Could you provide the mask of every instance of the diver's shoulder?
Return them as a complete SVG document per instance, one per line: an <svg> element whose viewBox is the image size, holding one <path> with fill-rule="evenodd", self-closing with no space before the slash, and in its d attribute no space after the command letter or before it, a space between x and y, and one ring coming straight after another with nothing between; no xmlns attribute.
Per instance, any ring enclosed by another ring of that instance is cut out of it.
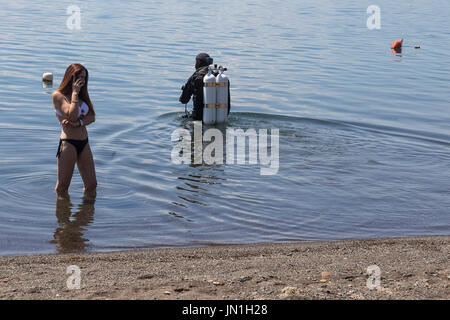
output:
<svg viewBox="0 0 450 320"><path fill-rule="evenodd" d="M201 68L197 69L193 75L192 76L193 79L199 79L199 78L203 79L203 77L208 73L208 69L207 67L205 68Z"/></svg>

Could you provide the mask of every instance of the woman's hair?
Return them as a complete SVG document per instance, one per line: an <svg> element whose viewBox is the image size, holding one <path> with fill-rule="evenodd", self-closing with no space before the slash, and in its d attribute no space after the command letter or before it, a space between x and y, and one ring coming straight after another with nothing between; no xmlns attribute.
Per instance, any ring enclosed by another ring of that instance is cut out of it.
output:
<svg viewBox="0 0 450 320"><path fill-rule="evenodd" d="M69 66L66 70L62 81L57 91L61 92L65 96L71 96L72 90L73 74L76 79L80 73L84 70L86 71L86 75L85 82L79 93L79 97L88 105L90 110L95 114L94 108L89 96L87 88L88 84L88 71L85 67L78 63L74 63Z"/></svg>

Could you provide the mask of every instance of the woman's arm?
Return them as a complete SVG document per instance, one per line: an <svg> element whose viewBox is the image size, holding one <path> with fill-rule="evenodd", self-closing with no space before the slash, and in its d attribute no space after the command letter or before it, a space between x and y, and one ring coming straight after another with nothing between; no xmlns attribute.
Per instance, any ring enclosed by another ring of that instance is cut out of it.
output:
<svg viewBox="0 0 450 320"><path fill-rule="evenodd" d="M80 119L82 120L83 124L83 126L86 126L94 122L95 122L95 113L90 110L86 116L81 116Z"/></svg>
<svg viewBox="0 0 450 320"><path fill-rule="evenodd" d="M69 108L68 116L68 120L72 122L76 122L78 119L78 105L79 103L78 98L78 94L74 92L72 94L70 107Z"/></svg>
<svg viewBox="0 0 450 320"><path fill-rule="evenodd" d="M71 103L70 105L68 114L69 116L68 120L72 122L77 122L78 120L78 106L79 104L78 95L82 86L84 85L84 80L80 79L82 78L76 79L74 75L72 81L72 90Z"/></svg>
<svg viewBox="0 0 450 320"><path fill-rule="evenodd" d="M73 121L64 120L60 123L64 126L68 125L72 127L77 127L86 126L94 122L95 122L95 113L90 111L89 111L87 115L85 116L82 115L77 121L73 122Z"/></svg>
<svg viewBox="0 0 450 320"><path fill-rule="evenodd" d="M55 114L57 118L61 125L62 125L62 123L65 118L63 117L62 106L64 102L64 98L63 98L61 93L57 91L54 91L52 94L52 99L55 111Z"/></svg>
<svg viewBox="0 0 450 320"><path fill-rule="evenodd" d="M77 102L75 102L72 98L72 102L69 106L69 111L70 112L66 113L67 110L63 111L63 106L65 102L65 98L64 98L63 94L58 91L54 91L52 94L52 98L54 107L56 112L56 116L61 123L63 119L67 119L72 122L74 122L78 120L78 113ZM63 116L67 114L67 117Z"/></svg>
<svg viewBox="0 0 450 320"><path fill-rule="evenodd" d="M78 120L75 122L69 121L69 119L63 115L65 114L62 109L62 107L65 102L65 99L61 93L55 90L52 94L52 99L55 111L56 118L57 118L61 126L65 127L69 126L71 127L75 127L79 126Z"/></svg>

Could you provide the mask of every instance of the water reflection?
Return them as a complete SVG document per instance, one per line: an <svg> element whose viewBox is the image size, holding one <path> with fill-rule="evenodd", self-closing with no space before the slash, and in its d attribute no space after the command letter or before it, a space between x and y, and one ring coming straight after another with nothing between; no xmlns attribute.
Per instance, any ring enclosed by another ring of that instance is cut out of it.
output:
<svg viewBox="0 0 450 320"><path fill-rule="evenodd" d="M188 130L190 134L190 162L189 167L186 167L186 173L181 175L177 172L177 180L180 182L174 187L183 194L176 196L180 199L171 203L180 207L185 208L190 205L198 205L206 207L209 206L208 198L217 197L210 189L210 186L222 184L226 179L222 176L224 171L223 166L226 156L225 152L226 140L226 125L207 126L201 125L201 134L195 133L195 129L199 129L198 123L187 121L181 124L181 127ZM211 156L220 158L224 161L217 161L219 163L207 164L203 158L199 164L198 157L205 151L205 147L215 142L213 137L210 142L203 139L205 131L211 128L214 128L220 131L222 139L222 148L211 151ZM184 218L181 214L171 211L168 213L174 216Z"/></svg>
<svg viewBox="0 0 450 320"><path fill-rule="evenodd" d="M402 57L402 51L401 47L400 49L394 49L393 47L392 52L393 56L400 57Z"/></svg>
<svg viewBox="0 0 450 320"><path fill-rule="evenodd" d="M82 200L82 203L78 205L77 212L72 215L72 211L73 205L68 194L57 198L55 214L59 225L54 234L54 239L50 243L56 244L57 249L59 253L80 252L84 252L88 244L89 240L83 237L83 234L86 229L84 228L93 222L95 209L94 205L95 203L95 197L89 197L85 195Z"/></svg>
<svg viewBox="0 0 450 320"><path fill-rule="evenodd" d="M226 155L226 134L227 124L218 124L211 126L205 125L200 121L187 121L182 123L181 124L181 128L189 131L191 144L190 145L190 162L189 166L195 168L203 169L214 168L220 168L225 161ZM212 158L217 158L217 162L209 164L205 160L205 155L207 154ZM209 138L204 133L208 131L215 130L214 136ZM214 140L219 138L219 141ZM183 155L181 151L180 156Z"/></svg>
<svg viewBox="0 0 450 320"><path fill-rule="evenodd" d="M42 88L47 89L52 88L53 86L53 82L46 81L42 81Z"/></svg>

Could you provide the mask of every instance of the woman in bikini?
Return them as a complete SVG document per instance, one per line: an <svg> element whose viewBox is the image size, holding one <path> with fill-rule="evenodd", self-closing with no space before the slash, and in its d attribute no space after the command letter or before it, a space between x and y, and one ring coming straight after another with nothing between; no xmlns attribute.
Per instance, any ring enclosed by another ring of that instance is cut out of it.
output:
<svg viewBox="0 0 450 320"><path fill-rule="evenodd" d="M58 178L55 190L58 196L67 196L74 169L76 163L84 184L84 192L87 197L95 197L97 184L94 162L93 156L88 141L88 137L86 126L95 121L95 112L87 90L88 82L88 71L80 64L72 64L67 69L59 88L52 93L52 98L56 114L62 128L57 155L58 173Z"/></svg>

